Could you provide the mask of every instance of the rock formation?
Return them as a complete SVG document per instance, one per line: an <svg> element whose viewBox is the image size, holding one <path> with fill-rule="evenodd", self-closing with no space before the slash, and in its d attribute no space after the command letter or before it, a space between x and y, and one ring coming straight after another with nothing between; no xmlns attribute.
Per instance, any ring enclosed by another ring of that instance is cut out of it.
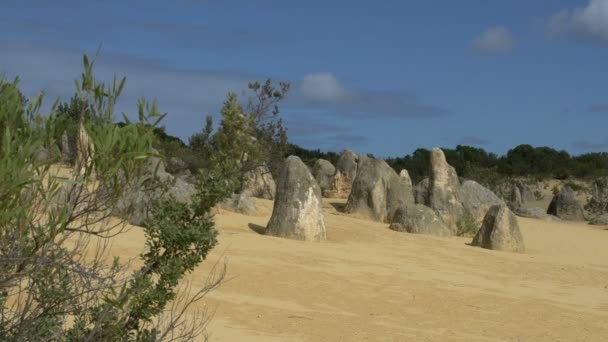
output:
<svg viewBox="0 0 608 342"><path fill-rule="evenodd" d="M417 184L414 191L415 200L416 204L421 204L429 206L430 205L429 201L430 191L430 178L425 178Z"/></svg>
<svg viewBox="0 0 608 342"><path fill-rule="evenodd" d="M351 150L345 150L340 156L336 164L335 171L330 189L327 193L327 197L342 198L348 198L355 178L357 173L358 162L359 156Z"/></svg>
<svg viewBox="0 0 608 342"><path fill-rule="evenodd" d="M466 180L458 187L457 194L457 198L463 208L467 210L473 216L474 222L481 223L490 208L495 205L505 205L504 201L497 196L490 190L476 182L471 180Z"/></svg>
<svg viewBox="0 0 608 342"><path fill-rule="evenodd" d="M584 210L582 204L576 199L575 194L569 187L565 187L564 189L554 196L551 202L547 211L548 214L557 216L561 219L575 221L584 221Z"/></svg>
<svg viewBox="0 0 608 342"><path fill-rule="evenodd" d="M321 189L323 194L328 194L331 188L333 180L334 175L336 170L334 166L329 161L322 159L317 159L312 169L312 173L319 185Z"/></svg>
<svg viewBox="0 0 608 342"><path fill-rule="evenodd" d="M275 199L276 185L272 175L268 167L266 166L260 166L245 173L241 191L244 194L249 197L255 197L267 199Z"/></svg>
<svg viewBox="0 0 608 342"><path fill-rule="evenodd" d="M434 210L421 204L401 206L395 212L393 219L389 228L396 231L406 232L411 233L432 235L439 236L447 236L452 235L451 231L437 215Z"/></svg>
<svg viewBox="0 0 608 342"><path fill-rule="evenodd" d="M390 222L396 210L402 205L411 205L415 203L411 189L384 160L372 158L365 156L360 156L357 168L357 174L350 193L346 206L346 212L353 213L369 217L375 220L383 222Z"/></svg>
<svg viewBox="0 0 608 342"><path fill-rule="evenodd" d="M435 210L450 229L455 233L457 230L457 222L462 214L462 206L457 197L457 192L460 185L460 182L454 168L447 163L445 156L442 150L438 148L433 148L431 152L431 173L429 203L430 207Z"/></svg>
<svg viewBox="0 0 608 342"><path fill-rule="evenodd" d="M275 236L308 241L320 241L326 239L326 232L322 207L322 198L321 189L305 164L297 156L289 156L283 164L279 175L275 200L272 215L266 229L266 234Z"/></svg>
<svg viewBox="0 0 608 342"><path fill-rule="evenodd" d="M472 245L494 250L523 253L525 249L523 237L520 231L516 216L511 211L506 205L495 205L489 210L484 219L480 229L472 241Z"/></svg>

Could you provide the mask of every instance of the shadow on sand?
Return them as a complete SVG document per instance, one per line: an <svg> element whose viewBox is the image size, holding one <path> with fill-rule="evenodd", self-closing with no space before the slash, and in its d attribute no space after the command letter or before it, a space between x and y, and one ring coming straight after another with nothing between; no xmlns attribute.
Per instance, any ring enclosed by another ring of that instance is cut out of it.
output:
<svg viewBox="0 0 608 342"><path fill-rule="evenodd" d="M253 223L249 223L248 226L251 230L261 235L265 235L266 227L261 226Z"/></svg>
<svg viewBox="0 0 608 342"><path fill-rule="evenodd" d="M329 202L330 205L334 207L335 210L342 213L345 212L346 203L333 202Z"/></svg>

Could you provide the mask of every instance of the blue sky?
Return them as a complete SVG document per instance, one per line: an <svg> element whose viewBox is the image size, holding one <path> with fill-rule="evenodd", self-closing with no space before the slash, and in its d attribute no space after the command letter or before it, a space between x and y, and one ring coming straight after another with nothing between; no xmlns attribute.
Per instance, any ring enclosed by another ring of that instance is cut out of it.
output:
<svg viewBox="0 0 608 342"><path fill-rule="evenodd" d="M290 82L293 90L281 107L291 140L306 147L340 151L343 147L380 156L404 156L418 147L474 145L500 154L521 143L550 146L576 154L593 151L608 151L608 0L525 0L484 1L480 0L372 1L177 0L173 1L49 1L3 0L0 16L0 73L8 77L21 76L23 88L29 96L44 90L48 103L58 96L67 101L74 92L73 81L81 71L82 53L94 53L101 43L102 49L96 65L99 77L127 76L127 88L118 107L125 112L135 112L135 100L140 96L158 100L162 110L170 113L164 123L169 133L185 139L203 126L206 113L217 116L227 91L244 91L248 82L268 78Z"/></svg>

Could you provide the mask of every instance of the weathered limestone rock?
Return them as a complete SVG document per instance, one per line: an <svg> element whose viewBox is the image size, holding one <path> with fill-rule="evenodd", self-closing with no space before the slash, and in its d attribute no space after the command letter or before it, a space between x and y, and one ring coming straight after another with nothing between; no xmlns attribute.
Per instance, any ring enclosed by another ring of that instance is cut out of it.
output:
<svg viewBox="0 0 608 342"><path fill-rule="evenodd" d="M414 205L414 199L411 189L384 160L372 158L365 156L360 156L357 168L357 174L345 208L347 213L354 213L369 217L375 220L385 222L390 222L397 208L403 205Z"/></svg>
<svg viewBox="0 0 608 342"><path fill-rule="evenodd" d="M80 173L84 172L86 168L90 167L95 150L93 142L92 142L84 124L82 118L79 124L77 133L76 154L76 170Z"/></svg>
<svg viewBox="0 0 608 342"><path fill-rule="evenodd" d="M248 197L242 193L240 194L234 194L220 203L220 207L223 209L247 215L253 215L257 214L257 209L255 203L255 199Z"/></svg>
<svg viewBox="0 0 608 342"><path fill-rule="evenodd" d="M516 211L522 207L523 203L523 201L520 189L517 185L518 184L513 184L512 186L511 197L509 202L509 206L512 210Z"/></svg>
<svg viewBox="0 0 608 342"><path fill-rule="evenodd" d="M323 194L327 194L330 190L332 185L334 175L336 170L334 166L328 160L321 159L316 160L312 170L313 175L317 181L321 189Z"/></svg>
<svg viewBox="0 0 608 342"><path fill-rule="evenodd" d="M511 211L506 205L496 205L490 208L483 221L481 228L472 241L472 245L488 249L523 253L525 249L523 238L520 231L516 216Z"/></svg>
<svg viewBox="0 0 608 342"><path fill-rule="evenodd" d="M335 171L330 189L326 192L328 197L341 198L348 198L357 172L359 156L351 150L345 150L340 156L336 164Z"/></svg>
<svg viewBox="0 0 608 342"><path fill-rule="evenodd" d="M419 234L423 234L439 236L447 236L452 235L451 231L437 215L434 210L421 204L402 206L397 209L395 213L391 225L388 227L393 230L398 231Z"/></svg>
<svg viewBox="0 0 608 342"><path fill-rule="evenodd" d="M548 214L553 215L565 220L578 221L585 221L583 205L577 200L573 191L569 187L565 187L562 191L553 197L551 202L547 211Z"/></svg>
<svg viewBox="0 0 608 342"><path fill-rule="evenodd" d="M463 208L469 211L476 223L481 223L490 208L495 205L505 205L504 201L497 196L490 190L476 182L471 180L465 180L457 190L457 197Z"/></svg>
<svg viewBox="0 0 608 342"><path fill-rule="evenodd" d="M126 189L113 208L113 214L122 218L134 225L141 225L147 216L148 211L151 205L155 200L171 196L177 201L181 203L190 203L192 197L196 191L195 186L166 172L164 163L161 158L155 157L149 157L146 161L144 174L138 178L125 185ZM153 191L144 190L146 182L153 178L166 185L166 188L160 188ZM158 153L154 150L153 153Z"/></svg>
<svg viewBox="0 0 608 342"><path fill-rule="evenodd" d="M400 178L403 179L403 180L408 187L412 188L412 181L410 177L409 173L406 169L402 169L399 174Z"/></svg>
<svg viewBox="0 0 608 342"><path fill-rule="evenodd" d="M595 217L590 220L589 224L594 225L608 225L608 214L604 214Z"/></svg>
<svg viewBox="0 0 608 342"><path fill-rule="evenodd" d="M326 231L322 209L322 197L320 187L304 163L297 156L290 156L285 160L279 175L275 202L272 215L266 229L268 235L308 241L320 241L326 239Z"/></svg>
<svg viewBox="0 0 608 342"><path fill-rule="evenodd" d="M276 190L276 184L268 167L266 166L260 166L252 170L245 173L241 193L243 193L249 197L255 197L267 199L274 199Z"/></svg>
<svg viewBox="0 0 608 342"><path fill-rule="evenodd" d="M450 229L455 233L457 230L457 222L462 214L462 206L457 197L457 192L460 185L458 177L454 168L447 163L445 156L442 150L438 148L433 148L431 152L431 176L429 201L430 207L435 210Z"/></svg>
<svg viewBox="0 0 608 342"><path fill-rule="evenodd" d="M594 181L591 193L591 197L586 207L592 213L600 215L608 212L608 176L603 178L599 178Z"/></svg>
<svg viewBox="0 0 608 342"><path fill-rule="evenodd" d="M425 178L417 184L414 191L415 195L415 200L416 204L421 204L429 206L430 205L429 201L430 191L430 178Z"/></svg>

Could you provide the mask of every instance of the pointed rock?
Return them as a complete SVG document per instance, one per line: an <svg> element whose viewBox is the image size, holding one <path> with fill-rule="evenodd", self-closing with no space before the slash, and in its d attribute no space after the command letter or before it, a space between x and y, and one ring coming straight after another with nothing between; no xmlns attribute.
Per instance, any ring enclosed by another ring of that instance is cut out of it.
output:
<svg viewBox="0 0 608 342"><path fill-rule="evenodd" d="M462 213L462 207L457 198L457 191L460 185L460 181L454 168L448 164L444 154L442 150L438 148L433 148L431 152L431 176L429 201L430 207L437 211L439 215L449 228L456 234L457 228L457 222Z"/></svg>
<svg viewBox="0 0 608 342"><path fill-rule="evenodd" d="M472 245L488 249L521 253L525 252L523 237L520 231L517 218L506 205L495 205L489 210L484 219L481 227L472 241Z"/></svg>
<svg viewBox="0 0 608 342"><path fill-rule="evenodd" d="M278 179L276 197L272 214L265 233L269 235L307 241L320 241L326 239L326 231L322 209L321 189L305 164L297 156L289 156L282 166Z"/></svg>

